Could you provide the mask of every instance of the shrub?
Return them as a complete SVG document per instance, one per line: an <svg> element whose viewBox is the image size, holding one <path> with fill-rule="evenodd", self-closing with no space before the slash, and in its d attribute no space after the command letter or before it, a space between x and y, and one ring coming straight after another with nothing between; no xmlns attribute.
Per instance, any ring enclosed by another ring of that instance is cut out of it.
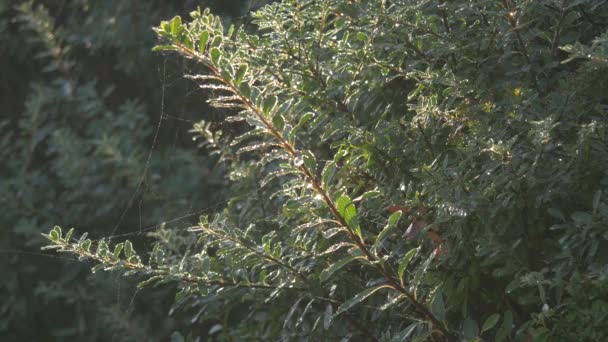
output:
<svg viewBox="0 0 608 342"><path fill-rule="evenodd" d="M219 137L201 123L196 129L229 167L233 197L226 209L211 217L203 217L192 231L199 244L178 245L165 238L146 256L138 256L128 240L110 247L104 240L94 246L89 239L74 240L57 226L47 235L53 248L95 261L94 269L115 270L143 277L140 287L175 281L182 291L176 296L175 307L192 313L192 323L211 326L207 334L219 339L263 339L446 340L539 341L606 340L608 332L604 323L608 312L606 255L608 210L606 198L608 41L608 7L601 1L325 1L287 1L267 6L254 14L256 32L224 25L207 11L193 11L187 24L178 16L155 28L163 43L156 50L173 51L200 64L200 73L187 76L211 94L210 104L232 110L226 121L245 121L249 129L237 137Z"/></svg>

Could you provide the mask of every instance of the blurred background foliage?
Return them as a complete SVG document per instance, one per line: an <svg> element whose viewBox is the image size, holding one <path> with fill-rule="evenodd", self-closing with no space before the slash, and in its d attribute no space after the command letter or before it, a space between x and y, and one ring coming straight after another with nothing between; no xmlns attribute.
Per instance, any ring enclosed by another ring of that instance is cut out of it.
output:
<svg viewBox="0 0 608 342"><path fill-rule="evenodd" d="M86 227L93 238L119 234L131 234L173 219L172 227L185 227L197 220L199 214L222 203L222 194L219 190L228 182L217 159L198 152L188 132L195 121L202 119L217 121L218 113L201 101L201 91L181 77L190 68L189 61L169 60L150 52L156 40L152 27L168 16L187 13L197 6L207 6L224 15L227 21L242 20L249 9L261 5L261 1L237 0L185 1L91 1L87 0L43 1L0 0L0 206L0 272L4 275L0 287L0 341L95 340L152 340L164 338L187 323L178 317L174 320L166 318L171 304L171 287L137 292L132 282L123 282L122 277L104 274L92 276L87 266L70 259L40 253L41 233L57 223ZM143 232L134 238L135 242L147 246L147 238Z"/></svg>

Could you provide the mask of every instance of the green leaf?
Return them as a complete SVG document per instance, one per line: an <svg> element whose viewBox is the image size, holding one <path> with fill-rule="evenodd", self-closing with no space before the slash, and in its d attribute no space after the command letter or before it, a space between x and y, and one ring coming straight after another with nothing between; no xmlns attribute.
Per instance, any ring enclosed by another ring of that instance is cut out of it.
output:
<svg viewBox="0 0 608 342"><path fill-rule="evenodd" d="M373 251L377 254L378 247L381 243L386 237L389 233L397 224L402 214L401 211L397 211L391 215L390 216L387 224L380 233L377 237L374 243L373 247Z"/></svg>
<svg viewBox="0 0 608 342"><path fill-rule="evenodd" d="M160 25L160 29L165 33L169 33L171 32L171 28L169 22L167 21L161 21Z"/></svg>
<svg viewBox="0 0 608 342"><path fill-rule="evenodd" d="M237 84L240 84L244 77L248 69L248 65L246 64L241 64L237 70L235 75L234 80Z"/></svg>
<svg viewBox="0 0 608 342"><path fill-rule="evenodd" d="M358 256L350 255L346 257L333 264L331 264L328 268L323 270L320 275L320 282L324 282L330 278L335 272L354 260L361 257L362 256Z"/></svg>
<svg viewBox="0 0 608 342"><path fill-rule="evenodd" d="M493 314L486 319L482 326L481 333L488 331L494 327L500 318L500 314L496 313L494 314Z"/></svg>
<svg viewBox="0 0 608 342"><path fill-rule="evenodd" d="M170 22L170 26L171 32L174 36L178 36L181 32L182 26L182 21L180 16L175 16Z"/></svg>
<svg viewBox="0 0 608 342"><path fill-rule="evenodd" d="M121 251L123 250L124 244L125 243L120 243L115 246L114 251L113 253L114 257L119 258L120 256Z"/></svg>
<svg viewBox="0 0 608 342"><path fill-rule="evenodd" d="M204 54L206 50L206 47L208 42L209 36L209 32L205 30L206 31L201 32L201 33L199 37L199 52L202 54Z"/></svg>
<svg viewBox="0 0 608 342"><path fill-rule="evenodd" d="M71 237L72 239L72 234L74 234L74 228L70 228L70 229L66 235L65 233L65 239L64 237L65 242L70 242Z"/></svg>
<svg viewBox="0 0 608 342"><path fill-rule="evenodd" d="M61 228L60 228L57 226L55 226L49 233L49 239L51 239L51 241L59 241L61 238Z"/></svg>
<svg viewBox="0 0 608 342"><path fill-rule="evenodd" d="M222 41L222 37L218 35L216 35L213 40L211 44L212 47L218 47L220 46Z"/></svg>
<svg viewBox="0 0 608 342"><path fill-rule="evenodd" d="M400 262L398 270L398 273L401 281L403 282L403 275L407 267L414 256L418 250L418 248L412 248L411 250L407 252Z"/></svg>
<svg viewBox="0 0 608 342"><path fill-rule="evenodd" d="M310 112L303 115L297 125L293 128L289 134L289 140L292 140L296 133L310 120L314 117L313 113Z"/></svg>
<svg viewBox="0 0 608 342"><path fill-rule="evenodd" d="M358 32L356 35L356 38L361 41L365 41L368 40L368 35L366 33L362 32Z"/></svg>
<svg viewBox="0 0 608 342"><path fill-rule="evenodd" d="M383 288L390 288L389 285L384 284L382 285L378 285L374 287L368 288L361 292L356 295L339 306L336 312L333 317L335 317L348 310L357 304L364 300L375 292Z"/></svg>
<svg viewBox="0 0 608 342"><path fill-rule="evenodd" d="M211 60L213 64L217 65L219 61L221 55L221 51L216 47L213 47L210 51Z"/></svg>
<svg viewBox="0 0 608 342"><path fill-rule="evenodd" d="M239 92L245 97L249 98L251 94L251 89L248 83L241 83L239 86Z"/></svg>
<svg viewBox="0 0 608 342"><path fill-rule="evenodd" d="M438 320L443 321L445 320L445 305L443 297L442 292L441 290L437 290L433 299L431 306L431 310Z"/></svg>
<svg viewBox="0 0 608 342"><path fill-rule="evenodd" d="M277 101L277 97L273 95L269 96L267 96L264 100L263 106L263 110L264 114L269 115L276 105Z"/></svg>
<svg viewBox="0 0 608 342"><path fill-rule="evenodd" d="M126 258L127 259L131 258L132 255L133 257L134 252L132 244L129 240L126 240L124 243L124 254Z"/></svg>
<svg viewBox="0 0 608 342"><path fill-rule="evenodd" d="M345 220L348 226L356 232L361 238L361 234L358 222L357 211L355 206L347 195L342 195L336 202L337 209L340 214Z"/></svg>
<svg viewBox="0 0 608 342"><path fill-rule="evenodd" d="M60 237L59 236L56 230L54 229L50 231L49 236L50 240L54 241L58 241Z"/></svg>
<svg viewBox="0 0 608 342"><path fill-rule="evenodd" d="M284 118L281 114L277 113L273 118L272 120L274 127L277 131L282 131L284 127L285 123L285 119Z"/></svg>
<svg viewBox="0 0 608 342"><path fill-rule="evenodd" d="M102 239L98 244L97 248L96 253L98 256L105 257L108 251L108 246L105 240Z"/></svg>
<svg viewBox="0 0 608 342"><path fill-rule="evenodd" d="M90 247L92 243L93 242L89 239L85 239L80 245L80 246L84 251L89 252L90 252Z"/></svg>
<svg viewBox="0 0 608 342"><path fill-rule="evenodd" d="M62 238L62 230L59 226L55 226L53 229L53 231L55 231L57 235L59 240Z"/></svg>
<svg viewBox="0 0 608 342"><path fill-rule="evenodd" d="M331 161L330 161L326 163L322 172L322 181L325 186L330 185L336 172L337 168L335 162Z"/></svg>
<svg viewBox="0 0 608 342"><path fill-rule="evenodd" d="M304 299L308 297L306 296L302 296L294 303L288 312L288 313L283 323L283 329L287 328L288 325L291 320L291 318L297 309L299 305L299 303Z"/></svg>
<svg viewBox="0 0 608 342"><path fill-rule="evenodd" d="M85 241L88 235L88 232L84 232L86 233L83 233L81 237L79 238L78 243L80 245Z"/></svg>

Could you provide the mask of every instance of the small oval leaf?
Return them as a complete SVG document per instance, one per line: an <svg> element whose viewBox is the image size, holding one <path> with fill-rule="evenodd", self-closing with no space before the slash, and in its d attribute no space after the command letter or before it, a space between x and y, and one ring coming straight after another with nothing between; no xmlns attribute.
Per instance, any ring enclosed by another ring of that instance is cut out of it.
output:
<svg viewBox="0 0 608 342"><path fill-rule="evenodd" d="M210 50L210 55L212 63L217 65L219 61L221 54L220 50L218 48L214 47Z"/></svg>
<svg viewBox="0 0 608 342"><path fill-rule="evenodd" d="M204 31L200 34L199 39L199 51L201 54L205 53L209 37L209 33L208 31Z"/></svg>

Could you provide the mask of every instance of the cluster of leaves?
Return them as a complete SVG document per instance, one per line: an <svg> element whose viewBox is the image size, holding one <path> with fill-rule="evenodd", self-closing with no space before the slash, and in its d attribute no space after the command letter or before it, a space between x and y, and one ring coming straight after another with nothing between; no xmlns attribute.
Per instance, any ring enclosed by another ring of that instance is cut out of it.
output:
<svg viewBox="0 0 608 342"><path fill-rule="evenodd" d="M146 285L173 280L180 288L175 307L193 312L192 323L212 325L208 333L220 339L330 339L439 341L446 340L538 341L605 340L608 336L604 322L608 313L607 225L608 87L608 6L602 1L509 0L497 1L353 1L341 0L305 1L286 0L255 12L256 33L232 26L225 28L221 20L207 11L193 11L187 24L178 16L155 28L163 43L155 49L174 52L201 65L202 73L188 76L211 94L210 105L231 110L227 122L244 121L249 129L235 138L223 137L202 124L195 128L228 165L235 195L225 210L210 219L204 216L192 230L199 243L178 246L162 238L145 263L120 257L121 244L111 254L103 243L92 254L85 239L77 243L62 237L57 227L50 235L51 247L94 260L104 268L141 274Z"/></svg>

